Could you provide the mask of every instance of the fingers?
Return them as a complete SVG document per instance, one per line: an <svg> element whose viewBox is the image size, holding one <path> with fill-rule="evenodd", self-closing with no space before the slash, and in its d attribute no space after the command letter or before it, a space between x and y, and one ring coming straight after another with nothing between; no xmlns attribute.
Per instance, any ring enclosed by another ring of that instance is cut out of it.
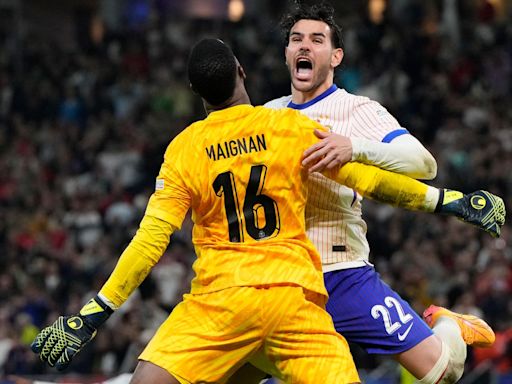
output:
<svg viewBox="0 0 512 384"><path fill-rule="evenodd" d="M77 353L77 349L69 348L69 347L65 349L63 353L60 357L56 364L56 368L59 372L67 368L75 354Z"/></svg>
<svg viewBox="0 0 512 384"><path fill-rule="evenodd" d="M321 139L323 139L327 137L332 133L324 131L323 131L316 129L314 131L315 136Z"/></svg>
<svg viewBox="0 0 512 384"><path fill-rule="evenodd" d="M322 159L308 169L310 173L317 172L321 172L325 170L327 167L327 169L331 169L339 165L336 154L331 152Z"/></svg>
<svg viewBox="0 0 512 384"><path fill-rule="evenodd" d="M31 348L34 353L40 353L43 348L48 337L51 333L52 331L50 327L46 327L48 328L43 329L36 337L32 343Z"/></svg>
<svg viewBox="0 0 512 384"><path fill-rule="evenodd" d="M64 351L66 347L66 340L62 338L58 338L54 346L51 350L48 356L47 362L51 367L55 366L57 362L60 358Z"/></svg>
<svg viewBox="0 0 512 384"><path fill-rule="evenodd" d="M325 141L320 141L314 144L304 151L303 155L303 159L307 158L309 156L313 153L315 152L326 145L328 143Z"/></svg>
<svg viewBox="0 0 512 384"><path fill-rule="evenodd" d="M323 159L330 151L331 150L327 147L322 147L324 148L319 149L310 155L306 158L303 159L302 163L303 167L308 168L315 164L319 161Z"/></svg>

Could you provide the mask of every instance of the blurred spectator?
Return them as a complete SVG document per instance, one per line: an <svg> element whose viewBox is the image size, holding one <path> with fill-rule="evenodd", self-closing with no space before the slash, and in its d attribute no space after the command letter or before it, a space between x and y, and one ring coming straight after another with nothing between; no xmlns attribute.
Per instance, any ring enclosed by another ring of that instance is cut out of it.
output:
<svg viewBox="0 0 512 384"><path fill-rule="evenodd" d="M74 313L103 282L136 229L152 189L167 144L189 123L205 115L199 100L189 90L185 72L188 50L198 38L211 34L229 41L248 74L248 88L255 105L290 92L281 41L274 13L245 18L240 22L180 19L170 14L166 17L154 11L160 2L129 1L125 21L117 31L107 31L94 47L66 50L55 42L28 33L23 42L23 54L19 58L7 39L0 39L0 213L0 300L0 372L16 374L40 373L44 369L26 347L36 330L61 313ZM471 2L402 0L378 3L372 14L357 15L357 10L341 13L346 45L345 59L335 81L350 92L369 95L383 103L404 126L427 145L438 161L439 177L434 183L467 191L483 187L511 201L512 193L512 82L512 33L509 10L498 1ZM382 276L420 312L432 302L482 316L498 329L495 348L475 351L474 364L489 359L502 373L511 370L512 268L512 232L508 223L498 241L455 220L405 212L365 201L365 213L373 260ZM71 366L71 371L109 375L133 370L138 353L164 318L188 290L194 254L190 236L191 221L189 216L180 231L173 236L171 247L138 292ZM366 368L377 361L357 356Z"/></svg>

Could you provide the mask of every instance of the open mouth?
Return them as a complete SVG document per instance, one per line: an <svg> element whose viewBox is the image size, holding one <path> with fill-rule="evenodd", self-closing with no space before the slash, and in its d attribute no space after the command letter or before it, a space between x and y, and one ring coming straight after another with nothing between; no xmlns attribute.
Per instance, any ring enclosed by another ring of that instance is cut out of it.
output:
<svg viewBox="0 0 512 384"><path fill-rule="evenodd" d="M297 59L296 64L296 68L297 78L301 80L307 80L311 77L313 66L312 61L308 58L301 57Z"/></svg>

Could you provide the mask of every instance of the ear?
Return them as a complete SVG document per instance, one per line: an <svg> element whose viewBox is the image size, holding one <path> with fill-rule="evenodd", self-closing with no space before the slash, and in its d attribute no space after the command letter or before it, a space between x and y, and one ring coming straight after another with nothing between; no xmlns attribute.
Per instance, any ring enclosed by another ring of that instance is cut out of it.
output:
<svg viewBox="0 0 512 384"><path fill-rule="evenodd" d="M289 62L288 64L287 57L288 48L289 47L285 46L284 55L285 53L285 63L288 68L289 66Z"/></svg>
<svg viewBox="0 0 512 384"><path fill-rule="evenodd" d="M198 95L197 91L196 91L191 83L189 83L189 86L191 90L193 93L193 94Z"/></svg>
<svg viewBox="0 0 512 384"><path fill-rule="evenodd" d="M240 77L244 80L246 79L246 74L242 66L240 64L238 67L238 73Z"/></svg>
<svg viewBox="0 0 512 384"><path fill-rule="evenodd" d="M344 56L344 52L342 48L337 48L333 50L331 58L331 65L334 69L335 68L340 65L342 61Z"/></svg>

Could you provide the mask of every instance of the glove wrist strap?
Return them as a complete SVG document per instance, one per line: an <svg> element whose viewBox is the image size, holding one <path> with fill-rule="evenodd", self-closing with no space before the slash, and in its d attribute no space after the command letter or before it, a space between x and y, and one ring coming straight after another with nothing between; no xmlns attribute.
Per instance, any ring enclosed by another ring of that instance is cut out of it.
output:
<svg viewBox="0 0 512 384"><path fill-rule="evenodd" d="M83 318L85 322L89 325L97 329L100 326L108 319L113 312L113 310L97 296L89 301L80 311L80 314Z"/></svg>

